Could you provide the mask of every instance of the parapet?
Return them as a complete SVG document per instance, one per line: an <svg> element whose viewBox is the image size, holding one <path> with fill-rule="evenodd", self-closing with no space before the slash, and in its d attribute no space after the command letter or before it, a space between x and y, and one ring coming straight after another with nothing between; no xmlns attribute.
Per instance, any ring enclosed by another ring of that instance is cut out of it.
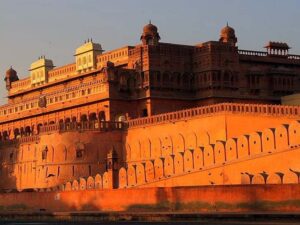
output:
<svg viewBox="0 0 300 225"><path fill-rule="evenodd" d="M241 114L247 113L261 115L284 116L300 116L300 106L290 106L274 105L252 104L244 104L226 103L217 104L213 105L200 107L184 110L173 112L161 114L144 118L133 119L128 121L128 127L131 128L136 127L156 124L163 123L167 123L171 121L186 119L193 117L202 116L206 116L210 114L225 113L243 113Z"/></svg>

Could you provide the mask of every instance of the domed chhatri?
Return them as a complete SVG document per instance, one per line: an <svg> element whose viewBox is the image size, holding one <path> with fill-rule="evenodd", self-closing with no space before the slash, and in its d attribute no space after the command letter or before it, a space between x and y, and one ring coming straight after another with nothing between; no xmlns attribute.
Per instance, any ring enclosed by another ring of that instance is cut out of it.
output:
<svg viewBox="0 0 300 225"><path fill-rule="evenodd" d="M157 45L160 39L157 26L153 25L150 20L148 24L143 27L143 31L142 35L140 39L143 43L145 45Z"/></svg>
<svg viewBox="0 0 300 225"><path fill-rule="evenodd" d="M143 28L143 33L157 33L158 29L156 26L151 23L151 21L149 21L149 24L145 25Z"/></svg>
<svg viewBox="0 0 300 225"><path fill-rule="evenodd" d="M6 72L6 76L5 76L4 80L6 83L6 87L8 91L11 87L11 83L20 79L18 77L17 74L17 73L11 66Z"/></svg>
<svg viewBox="0 0 300 225"><path fill-rule="evenodd" d="M220 38L219 40L222 42L232 44L234 47L237 42L237 38L235 34L235 30L231 27L230 27L227 22L227 25L221 29Z"/></svg>

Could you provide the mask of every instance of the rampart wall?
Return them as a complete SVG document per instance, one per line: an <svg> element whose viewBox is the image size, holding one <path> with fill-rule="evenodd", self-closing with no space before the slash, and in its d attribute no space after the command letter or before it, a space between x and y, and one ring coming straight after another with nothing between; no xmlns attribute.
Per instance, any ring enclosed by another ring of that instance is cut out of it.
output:
<svg viewBox="0 0 300 225"><path fill-rule="evenodd" d="M71 127L72 124L68 124L68 127L60 127L56 125L51 125L43 129L40 135L23 137L18 140L11 141L10 143L4 143L1 148L0 160L2 165L0 171L1 180L0 183L1 189L16 189L20 190L34 188L46 188L51 187L82 177L94 176L99 173L104 173L106 170L106 158L108 153L113 150L117 152L121 164L123 156L122 145L122 133L121 129L110 129L113 127L101 127L96 128L86 127Z"/></svg>

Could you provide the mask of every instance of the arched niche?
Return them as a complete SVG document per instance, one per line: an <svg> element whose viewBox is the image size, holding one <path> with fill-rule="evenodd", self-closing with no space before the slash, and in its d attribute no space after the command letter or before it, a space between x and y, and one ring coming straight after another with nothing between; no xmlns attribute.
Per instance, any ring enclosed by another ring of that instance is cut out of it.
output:
<svg viewBox="0 0 300 225"><path fill-rule="evenodd" d="M86 190L86 182L85 178L80 178L79 180L79 184L80 190Z"/></svg>
<svg viewBox="0 0 300 225"><path fill-rule="evenodd" d="M251 184L250 178L249 175L245 174L246 173L241 173L241 184L246 185L247 184Z"/></svg>
<svg viewBox="0 0 300 225"><path fill-rule="evenodd" d="M102 177L102 181L103 189L107 189L110 188L109 184L110 182L108 172L104 172L103 176Z"/></svg>
<svg viewBox="0 0 300 225"><path fill-rule="evenodd" d="M254 132L249 135L249 142L250 154L251 156L259 154L263 153L262 152L262 147L261 138L261 134L258 132Z"/></svg>
<svg viewBox="0 0 300 225"><path fill-rule="evenodd" d="M244 158L249 157L250 154L249 149L249 145L248 140L249 136L247 135L242 135L237 138L237 154L239 159L240 159Z"/></svg>
<svg viewBox="0 0 300 225"><path fill-rule="evenodd" d="M164 169L163 167L163 163L161 159L160 158L156 158L154 162L155 178L155 179L159 179L163 178L164 173L163 169Z"/></svg>
<svg viewBox="0 0 300 225"><path fill-rule="evenodd" d="M275 142L276 150L284 150L289 148L289 144L288 129L288 125L282 125L275 128Z"/></svg>
<svg viewBox="0 0 300 225"><path fill-rule="evenodd" d="M225 142L221 141L217 141L214 147L215 161L215 163L216 165L225 163Z"/></svg>
<svg viewBox="0 0 300 225"><path fill-rule="evenodd" d="M190 172L194 170L193 154L192 152L195 150L186 150L184 153L184 172Z"/></svg>
<svg viewBox="0 0 300 225"><path fill-rule="evenodd" d="M268 153L266 152L271 152L275 150L275 146L274 133L273 129L269 129L271 128L263 130L262 135L262 144L263 152Z"/></svg>
<svg viewBox="0 0 300 225"><path fill-rule="evenodd" d="M203 131L199 131L197 134L197 145L198 145L197 147L201 146L202 147L203 147L210 144L210 137L208 133L209 132Z"/></svg>
<svg viewBox="0 0 300 225"><path fill-rule="evenodd" d="M141 148L141 146L142 148L141 143L139 139L136 139L131 145L132 149L131 147L131 160L133 161L140 160L141 158L141 150L142 152Z"/></svg>
<svg viewBox="0 0 300 225"><path fill-rule="evenodd" d="M194 169L197 170L201 170L199 169L203 168L204 163L203 160L203 148L196 148L193 155L194 161Z"/></svg>
<svg viewBox="0 0 300 225"><path fill-rule="evenodd" d="M146 161L145 166L146 175L145 173L146 178L146 182L150 182L154 180L155 178L154 169L153 162L151 161Z"/></svg>
<svg viewBox="0 0 300 225"><path fill-rule="evenodd" d="M252 184L265 184L265 181L262 175L258 174L254 175L253 179Z"/></svg>
<svg viewBox="0 0 300 225"><path fill-rule="evenodd" d="M174 160L175 174L182 174L184 172L183 163L183 152L177 152L176 154L175 152Z"/></svg>
<svg viewBox="0 0 300 225"><path fill-rule="evenodd" d="M131 186L135 186L137 184L136 171L136 166L134 165L130 165L132 164L128 165L127 173L128 179L128 184L129 188Z"/></svg>
<svg viewBox="0 0 300 225"><path fill-rule="evenodd" d="M162 143L162 157L165 157L172 154L173 150L173 141L171 137L172 136L167 135L165 137L164 135L161 139Z"/></svg>
<svg viewBox="0 0 300 225"><path fill-rule="evenodd" d="M137 184L144 184L146 182L145 179L145 169L144 164L140 163L137 163L136 166L136 172L137 180Z"/></svg>
<svg viewBox="0 0 300 225"><path fill-rule="evenodd" d="M93 177L91 176L90 175L87 179L87 189L90 190L95 188L95 182Z"/></svg>
<svg viewBox="0 0 300 225"><path fill-rule="evenodd" d="M119 171L119 188L123 188L127 187L127 172L125 168L123 167L121 167Z"/></svg>
<svg viewBox="0 0 300 225"><path fill-rule="evenodd" d="M95 189L102 189L103 187L102 176L100 174L96 174L95 179Z"/></svg>
<svg viewBox="0 0 300 225"><path fill-rule="evenodd" d="M67 159L68 161L72 161L76 160L76 152L77 148L75 144L70 144L72 145L67 146Z"/></svg>
<svg viewBox="0 0 300 225"><path fill-rule="evenodd" d="M181 152L183 152L185 149L186 148L185 143L185 139L183 135L184 134L179 133L179 134L173 136L173 137L174 153Z"/></svg>
<svg viewBox="0 0 300 225"><path fill-rule="evenodd" d="M151 148L152 146L152 151L153 153L152 158L158 158L162 156L162 142L160 138L158 137L153 137L151 140L152 145Z"/></svg>
<svg viewBox="0 0 300 225"><path fill-rule="evenodd" d="M214 165L214 151L212 145L207 145L204 147L203 158L204 156L203 160L204 162L204 167L206 167Z"/></svg>
<svg viewBox="0 0 300 225"><path fill-rule="evenodd" d="M278 174L274 173L270 174L270 175L267 180L267 184L282 184L284 176L279 176Z"/></svg>
<svg viewBox="0 0 300 225"><path fill-rule="evenodd" d="M197 140L197 136L195 132L188 132L188 134L186 136L186 148L189 149L195 150L198 146Z"/></svg>
<svg viewBox="0 0 300 225"><path fill-rule="evenodd" d="M174 155L169 155L165 157L164 166L165 177L166 175L167 177L173 175L174 173L174 165L173 158L174 160Z"/></svg>
<svg viewBox="0 0 300 225"><path fill-rule="evenodd" d="M72 185L72 190L79 190L79 182L77 180L73 180Z"/></svg>
<svg viewBox="0 0 300 225"><path fill-rule="evenodd" d="M65 145L61 143L56 146L55 147L56 151L55 152L54 158L54 162L65 162L67 159L67 149Z"/></svg>
<svg viewBox="0 0 300 225"><path fill-rule="evenodd" d="M300 145L300 123L299 121L295 121L289 124L289 132L288 130L289 135L289 139L290 145L291 147L295 147Z"/></svg>
<svg viewBox="0 0 300 225"><path fill-rule="evenodd" d="M130 144L125 144L126 155L125 153L126 157L126 161L130 162L132 159L131 154L132 156L131 152L131 148Z"/></svg>
<svg viewBox="0 0 300 225"><path fill-rule="evenodd" d="M227 140L225 145L226 161L229 162L233 160L236 160L237 158L237 143L235 138L231 138Z"/></svg>
<svg viewBox="0 0 300 225"><path fill-rule="evenodd" d="M145 138L147 139L143 139L142 142L142 156L141 160L144 160L151 159L152 155L151 150L151 142L149 138Z"/></svg>

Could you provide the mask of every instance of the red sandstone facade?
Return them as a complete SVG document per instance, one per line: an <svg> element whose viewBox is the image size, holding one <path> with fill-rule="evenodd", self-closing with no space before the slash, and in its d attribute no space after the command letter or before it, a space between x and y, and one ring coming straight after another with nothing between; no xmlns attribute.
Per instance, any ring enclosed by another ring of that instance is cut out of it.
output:
<svg viewBox="0 0 300 225"><path fill-rule="evenodd" d="M2 189L36 189L40 190L58 188L65 190L73 189L134 187L139 186L170 186L253 183L267 183L266 174L258 175L264 171L277 183L295 183L299 164L294 149L299 147L299 128L300 108L296 106L276 106L271 104L279 104L282 96L300 92L300 56L288 54L289 47L286 43L268 42L266 53L238 49L234 28L227 26L222 29L219 41L211 41L192 46L162 43L156 26L149 24L144 27L140 45L128 46L108 52L103 52L100 45L89 41L76 50L75 58L76 62L59 68L54 68L52 61L43 57L31 65L29 78L19 80L16 72L12 68L7 71L5 80L8 91L8 104L0 106L0 125L1 151L0 184ZM276 159L288 161L289 168L284 161L273 170L267 165ZM281 156L270 154L276 151L283 151ZM256 163L254 168L249 162Z"/></svg>

